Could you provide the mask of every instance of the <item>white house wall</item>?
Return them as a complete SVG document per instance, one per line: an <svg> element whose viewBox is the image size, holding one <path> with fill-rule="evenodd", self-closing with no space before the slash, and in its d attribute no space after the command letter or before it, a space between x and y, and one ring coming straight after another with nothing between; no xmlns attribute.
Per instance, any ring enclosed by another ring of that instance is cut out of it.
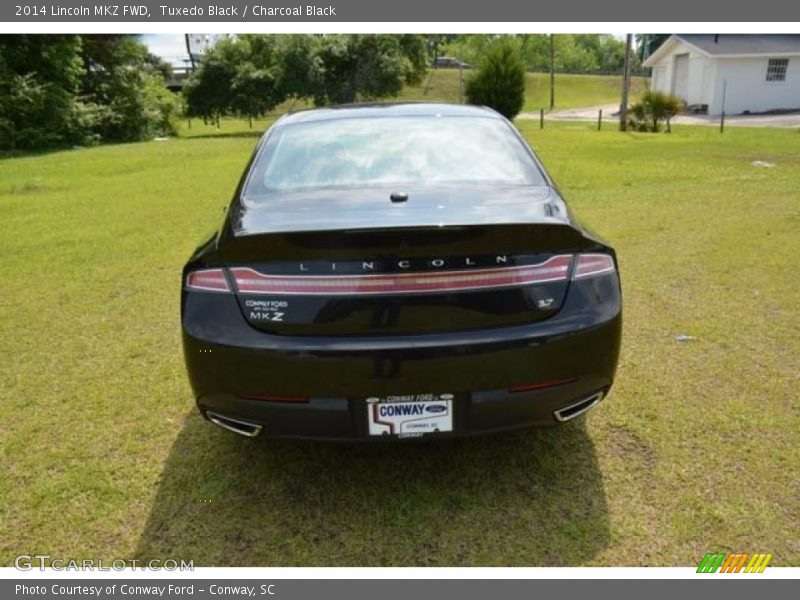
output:
<svg viewBox="0 0 800 600"><path fill-rule="evenodd" d="M702 104L708 105L710 110L713 103L715 91L715 82L717 81L718 65L718 60L714 58L709 58L707 61L707 75L703 82L703 99Z"/></svg>
<svg viewBox="0 0 800 600"><path fill-rule="evenodd" d="M705 56L697 53L690 53L689 62L689 78L687 95L684 99L688 105L695 105L708 104L708 100L711 89L707 89L705 82L711 78L712 74L712 60Z"/></svg>
<svg viewBox="0 0 800 600"><path fill-rule="evenodd" d="M669 52L653 65L653 76L651 80L651 90L667 93L674 93L673 83L675 55L689 54L688 67L687 93L684 99L689 104L704 104L704 92L703 69L708 67L711 62L708 58L693 47L676 39Z"/></svg>
<svg viewBox="0 0 800 600"><path fill-rule="evenodd" d="M725 114L739 114L746 111L757 112L779 109L800 109L800 56L790 56L785 82L767 82L766 77L768 58L720 58L716 60L717 65L713 99L709 104L709 115L719 115L722 110L723 82L727 81L727 88L725 94Z"/></svg>
<svg viewBox="0 0 800 600"><path fill-rule="evenodd" d="M670 91L670 83L671 69L669 69L664 65L654 66L652 70L651 81L651 89L658 92L669 93Z"/></svg>

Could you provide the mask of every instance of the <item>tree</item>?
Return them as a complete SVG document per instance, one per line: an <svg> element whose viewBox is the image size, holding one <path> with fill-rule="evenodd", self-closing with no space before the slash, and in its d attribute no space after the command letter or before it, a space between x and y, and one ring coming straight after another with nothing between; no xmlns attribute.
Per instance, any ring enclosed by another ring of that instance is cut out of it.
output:
<svg viewBox="0 0 800 600"><path fill-rule="evenodd" d="M415 35L293 35L287 36L244 35L221 41L208 52L186 85L185 92L189 114L212 118L227 114L258 116L270 111L287 98L311 98L316 105L372 100L399 94L405 84L419 84L427 73L428 57L425 37Z"/></svg>
<svg viewBox="0 0 800 600"><path fill-rule="evenodd" d="M403 73L404 83L408 85L417 85L421 84L427 74L427 70L431 59L429 52L428 42L424 35L404 34L399 36L399 41L400 51L404 58L404 66Z"/></svg>
<svg viewBox="0 0 800 600"><path fill-rule="evenodd" d="M189 79L184 90L188 114L218 120L223 114L234 114L251 118L262 116L276 107L286 97L281 85L278 42L276 37L252 34L222 39L215 46L208 50L198 68Z"/></svg>
<svg viewBox="0 0 800 600"><path fill-rule="evenodd" d="M79 104L78 93L83 71L81 59L81 38L76 35L1 35L0 40L0 149L10 150L43 148L71 143L82 143L84 135L81 125L81 108Z"/></svg>
<svg viewBox="0 0 800 600"><path fill-rule="evenodd" d="M89 126L98 139L109 141L137 141L171 133L173 129L172 120L177 108L176 98L165 88L165 73L169 67L148 52L146 46L132 35L84 35L82 49L84 68L81 90L84 99L88 104L92 122Z"/></svg>
<svg viewBox="0 0 800 600"><path fill-rule="evenodd" d="M176 110L176 99L165 87L165 75L172 71L169 65L149 53L144 45L131 35L17 35L0 37L0 149L42 149L69 144L84 144L96 141L131 141L151 138L171 132L171 120Z"/></svg>
<svg viewBox="0 0 800 600"><path fill-rule="evenodd" d="M316 73L318 69L317 58L319 47L321 43L321 35L296 34L292 35L279 36L277 58L280 75L280 85L281 93L284 98L309 99L313 97L314 93Z"/></svg>
<svg viewBox="0 0 800 600"><path fill-rule="evenodd" d="M623 67L625 51L625 42L612 35L604 34L579 34L574 36L576 44L591 55L597 71L605 73L619 72Z"/></svg>
<svg viewBox="0 0 800 600"><path fill-rule="evenodd" d="M639 34L635 35L637 48L636 54L640 62L642 62L654 52L669 38L671 34Z"/></svg>
<svg viewBox="0 0 800 600"><path fill-rule="evenodd" d="M586 73L594 72L600 69L596 54L597 40L597 35L582 37L570 34L554 34L555 43L556 65L557 69L563 72ZM586 46L589 39L593 41L594 48Z"/></svg>
<svg viewBox="0 0 800 600"><path fill-rule="evenodd" d="M280 84L280 76L277 55L277 42L275 36L243 35L238 40L241 59L233 66L235 73L232 81L230 106L235 114L251 118L261 116L272 110L284 99Z"/></svg>
<svg viewBox="0 0 800 600"><path fill-rule="evenodd" d="M233 105L231 92L236 74L236 53L233 47L228 48L229 40L223 39L215 46L208 50L199 66L188 79L183 90L186 103L186 111L188 115L202 117L206 119L217 119L231 110Z"/></svg>
<svg viewBox="0 0 800 600"><path fill-rule="evenodd" d="M453 37L448 41L439 47L438 56L453 56L469 64L478 65L488 49L498 36L494 34L471 34L469 35L461 35Z"/></svg>
<svg viewBox="0 0 800 600"><path fill-rule="evenodd" d="M458 35L454 34L431 34L424 36L426 40L429 53L429 58L434 59L439 56L446 55L441 52L445 48L447 44L458 38Z"/></svg>
<svg viewBox="0 0 800 600"><path fill-rule="evenodd" d="M590 73L598 72L603 73L620 72L623 66L624 50L624 42L612 35L606 34L552 34L555 58L555 70L559 72ZM550 34L520 34L514 36L520 42L520 48L527 71L548 72L550 67ZM459 49L463 48L465 61L477 65L497 35L476 35L470 34L460 36L448 42L439 53L455 56L459 56Z"/></svg>
<svg viewBox="0 0 800 600"><path fill-rule="evenodd" d="M404 84L420 84L427 71L427 51L424 37L415 35L327 35L320 38L312 67L312 78L314 85L312 95L315 105L323 105L333 103L352 103L358 99L371 100L398 95L402 90Z"/></svg>
<svg viewBox="0 0 800 600"><path fill-rule="evenodd" d="M476 72L468 79L466 91L467 101L472 104L489 106L512 120L521 110L524 102L525 80L525 69L520 50L519 42L512 37L504 36L496 39L488 49Z"/></svg>

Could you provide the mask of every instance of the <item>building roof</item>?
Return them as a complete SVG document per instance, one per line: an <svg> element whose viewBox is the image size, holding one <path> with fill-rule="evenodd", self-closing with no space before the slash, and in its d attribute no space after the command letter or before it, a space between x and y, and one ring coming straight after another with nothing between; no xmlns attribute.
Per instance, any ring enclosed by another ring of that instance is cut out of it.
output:
<svg viewBox="0 0 800 600"><path fill-rule="evenodd" d="M734 55L772 55L786 53L800 53L800 34L767 35L745 34L678 34L678 37L711 56Z"/></svg>
<svg viewBox="0 0 800 600"><path fill-rule="evenodd" d="M679 42L683 42L692 46L705 55L712 57L728 58L739 57L777 57L791 55L800 55L800 34L673 34L644 62L645 66L651 66L666 54Z"/></svg>

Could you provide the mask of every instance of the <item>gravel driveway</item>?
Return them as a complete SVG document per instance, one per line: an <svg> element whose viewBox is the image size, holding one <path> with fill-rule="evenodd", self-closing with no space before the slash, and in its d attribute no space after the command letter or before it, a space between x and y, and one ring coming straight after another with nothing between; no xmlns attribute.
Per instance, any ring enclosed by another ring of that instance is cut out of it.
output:
<svg viewBox="0 0 800 600"><path fill-rule="evenodd" d="M726 126L781 127L789 128L800 127L800 110L794 113L762 115L726 115ZM617 121L618 103L570 109L558 110L545 113L545 120L597 120L599 110L603 109L603 121ZM720 117L712 117L705 115L679 115L672 119L672 124L693 124L719 126ZM518 115L517 119L539 119L539 112L523 112Z"/></svg>

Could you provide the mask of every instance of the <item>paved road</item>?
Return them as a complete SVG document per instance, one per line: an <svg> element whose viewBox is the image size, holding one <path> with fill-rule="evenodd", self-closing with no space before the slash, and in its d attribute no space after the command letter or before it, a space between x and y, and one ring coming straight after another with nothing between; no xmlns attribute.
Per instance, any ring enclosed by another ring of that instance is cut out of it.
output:
<svg viewBox="0 0 800 600"><path fill-rule="evenodd" d="M787 128L800 127L800 111L791 114L771 115L735 115L726 117L726 126L777 127L783 127ZM609 104L581 108L558 110L546 112L545 119L562 120L587 120L596 121L598 116L598 110L603 109L603 121L618 121L616 114L619 109L619 104ZM672 119L672 124L694 124L718 126L720 118L703 115L679 115ZM518 119L539 119L539 112L531 112L518 115Z"/></svg>

